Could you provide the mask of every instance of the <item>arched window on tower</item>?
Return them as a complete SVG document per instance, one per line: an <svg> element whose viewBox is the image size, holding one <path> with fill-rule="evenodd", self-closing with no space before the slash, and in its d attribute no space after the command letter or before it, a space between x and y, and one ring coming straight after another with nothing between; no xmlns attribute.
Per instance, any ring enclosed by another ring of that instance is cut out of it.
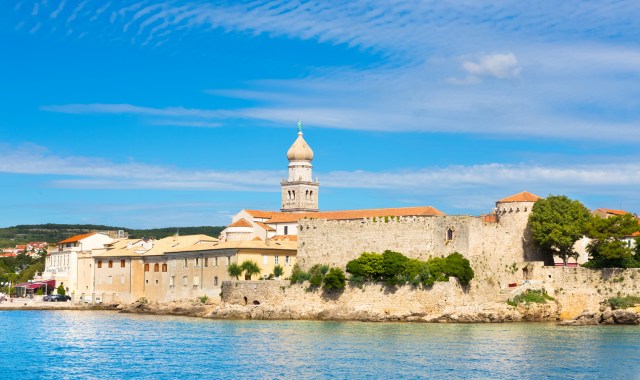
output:
<svg viewBox="0 0 640 380"><path fill-rule="evenodd" d="M292 200L295 200L296 196L295 191L296 190L292 191Z"/></svg>
<svg viewBox="0 0 640 380"><path fill-rule="evenodd" d="M312 189L309 193L309 199L311 199L312 201L313 197L313 192Z"/></svg>

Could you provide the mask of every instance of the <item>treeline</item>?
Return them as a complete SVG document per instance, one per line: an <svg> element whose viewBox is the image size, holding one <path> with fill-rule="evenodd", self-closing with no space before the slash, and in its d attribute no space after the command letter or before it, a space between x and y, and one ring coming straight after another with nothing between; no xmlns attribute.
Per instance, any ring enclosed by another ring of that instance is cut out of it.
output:
<svg viewBox="0 0 640 380"><path fill-rule="evenodd" d="M224 227L219 226L177 227L172 227L149 229L133 229L122 227L87 224L35 224L33 225L17 225L12 227L0 228L0 247L12 247L18 244L23 244L35 241L45 241L50 243L54 243L75 235L87 233L93 231L112 231L123 230L129 233L129 238L153 237L159 239L177 234L184 235L203 234L214 237L217 237Z"/></svg>
<svg viewBox="0 0 640 380"><path fill-rule="evenodd" d="M445 257L435 257L425 261L406 257L402 253L386 250L382 254L365 252L355 259L348 262L345 269L350 276L348 280L351 285L360 286L365 282L384 283L389 286L401 286L409 284L415 287L421 286L427 288L433 286L435 282L446 282L451 277L456 277L462 286L467 286L474 277L474 272L468 259L464 258L460 253L455 252ZM316 264L305 273L297 263L292 270L291 283L303 283L308 281L311 289L323 287L324 290L345 289L347 279L341 268L331 268L327 265Z"/></svg>

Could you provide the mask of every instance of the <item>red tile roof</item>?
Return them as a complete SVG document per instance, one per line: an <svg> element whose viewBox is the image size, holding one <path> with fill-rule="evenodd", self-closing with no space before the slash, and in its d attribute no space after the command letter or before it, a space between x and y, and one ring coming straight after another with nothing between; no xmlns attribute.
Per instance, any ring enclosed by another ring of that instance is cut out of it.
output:
<svg viewBox="0 0 640 380"><path fill-rule="evenodd" d="M534 202L541 198L540 197L536 195L529 192L524 191L519 193L500 200L498 201L499 203L520 202Z"/></svg>
<svg viewBox="0 0 640 380"><path fill-rule="evenodd" d="M253 227L252 224L245 219L243 218L242 218L234 222L227 227Z"/></svg>
<svg viewBox="0 0 640 380"><path fill-rule="evenodd" d="M275 229L261 222L254 222L258 225L267 231L275 231Z"/></svg>
<svg viewBox="0 0 640 380"><path fill-rule="evenodd" d="M95 232L90 232L92 233L83 234L74 236L59 242L58 244L62 244L67 243L77 242L93 235L97 233Z"/></svg>
<svg viewBox="0 0 640 380"><path fill-rule="evenodd" d="M309 218L335 220L344 220L370 218L376 217L407 216L444 216L444 213L430 206L423 206L421 207L391 208L375 209L350 210L319 212L288 213L280 212L274 212L267 223L279 223L296 222L303 218Z"/></svg>
<svg viewBox="0 0 640 380"><path fill-rule="evenodd" d="M616 215L624 215L629 214L629 212L622 210L608 209L604 208L600 208L596 210L593 212L600 211L607 214Z"/></svg>
<svg viewBox="0 0 640 380"><path fill-rule="evenodd" d="M264 219L269 219L275 213L279 213L275 211L250 210L244 210L248 213L254 217Z"/></svg>
<svg viewBox="0 0 640 380"><path fill-rule="evenodd" d="M297 241L298 239L297 235L277 235L273 237L272 236L271 240L276 241Z"/></svg>

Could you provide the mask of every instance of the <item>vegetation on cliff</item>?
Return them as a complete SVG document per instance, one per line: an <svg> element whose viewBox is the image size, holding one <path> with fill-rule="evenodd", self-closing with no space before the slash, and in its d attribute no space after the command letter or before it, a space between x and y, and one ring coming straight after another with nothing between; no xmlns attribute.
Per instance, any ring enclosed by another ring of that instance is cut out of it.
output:
<svg viewBox="0 0 640 380"><path fill-rule="evenodd" d="M508 305L516 306L521 303L529 304L530 303L546 303L547 301L551 301L556 300L550 296L543 290L528 290L514 297L513 300L507 301Z"/></svg>
<svg viewBox="0 0 640 380"><path fill-rule="evenodd" d="M460 254L456 252L444 258L437 257L426 261L411 259L398 252L387 250L381 254L365 252L358 258L348 262L346 268L351 275L350 281L355 283L370 282L383 282L390 286L400 286L408 283L414 285L431 286L437 281L448 281L448 277L457 277L463 286L467 286L474 276L474 272L470 265L469 261Z"/></svg>
<svg viewBox="0 0 640 380"><path fill-rule="evenodd" d="M624 297L617 297L611 298L607 300L612 309L624 309L635 306L640 305L640 297L636 296L628 296Z"/></svg>

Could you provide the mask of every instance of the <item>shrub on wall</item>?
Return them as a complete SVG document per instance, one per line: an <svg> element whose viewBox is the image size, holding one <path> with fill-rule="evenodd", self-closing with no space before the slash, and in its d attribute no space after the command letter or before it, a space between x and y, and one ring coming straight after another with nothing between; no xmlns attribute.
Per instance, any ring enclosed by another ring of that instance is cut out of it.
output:
<svg viewBox="0 0 640 380"><path fill-rule="evenodd" d="M299 283L303 283L305 281L309 280L310 277L309 274L301 269L300 265L296 263L293 267L292 269L292 273L290 278L291 284Z"/></svg>
<svg viewBox="0 0 640 380"><path fill-rule="evenodd" d="M350 281L354 283L361 283L365 281L376 282L384 281L388 285L394 286L409 283L415 286L431 286L437 281L447 281L450 276L457 277L462 285L466 287L475 275L469 261L460 254L456 252L444 258L434 258L427 261L423 261L416 259L410 259L398 252L387 250L382 255L375 253L364 253L358 258L349 262L346 268L351 275Z"/></svg>
<svg viewBox="0 0 640 380"><path fill-rule="evenodd" d="M346 285L346 278L344 272L339 268L331 268L324 278L324 288L328 290L337 290L344 289Z"/></svg>

